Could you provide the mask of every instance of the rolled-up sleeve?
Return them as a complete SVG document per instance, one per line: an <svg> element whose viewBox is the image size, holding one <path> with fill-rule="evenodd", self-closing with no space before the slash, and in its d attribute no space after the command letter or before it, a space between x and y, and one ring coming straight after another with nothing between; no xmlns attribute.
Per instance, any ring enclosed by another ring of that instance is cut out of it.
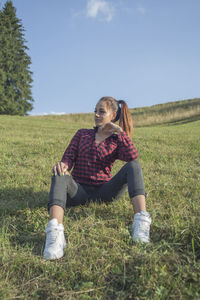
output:
<svg viewBox="0 0 200 300"><path fill-rule="evenodd" d="M124 131L118 134L118 144L117 155L117 159L128 162L133 160L137 159L138 155L137 151L133 143L129 137L128 137Z"/></svg>
<svg viewBox="0 0 200 300"><path fill-rule="evenodd" d="M78 153L79 142L80 140L81 134L81 130L78 130L76 134L73 137L70 143L64 153L61 161L66 164L68 165L68 170L71 170L76 160Z"/></svg>

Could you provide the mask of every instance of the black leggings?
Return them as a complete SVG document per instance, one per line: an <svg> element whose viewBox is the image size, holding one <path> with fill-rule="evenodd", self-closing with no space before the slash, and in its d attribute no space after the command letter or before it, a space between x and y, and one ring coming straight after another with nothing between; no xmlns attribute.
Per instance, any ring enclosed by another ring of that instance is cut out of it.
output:
<svg viewBox="0 0 200 300"><path fill-rule="evenodd" d="M125 164L115 176L109 181L99 186L80 184L73 179L71 175L67 175L61 176L57 175L52 177L52 180L49 198L48 207L48 211L52 205L56 205L60 206L64 209L68 207L83 205L91 201L110 202L121 197L125 193L128 185L128 191L130 198L139 195L145 195L144 183L143 179L142 170L138 161L134 160Z"/></svg>

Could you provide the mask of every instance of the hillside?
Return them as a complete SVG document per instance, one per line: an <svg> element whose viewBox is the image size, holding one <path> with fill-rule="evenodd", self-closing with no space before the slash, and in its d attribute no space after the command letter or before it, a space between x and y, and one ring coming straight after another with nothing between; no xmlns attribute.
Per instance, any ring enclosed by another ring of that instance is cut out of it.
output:
<svg viewBox="0 0 200 300"><path fill-rule="evenodd" d="M195 121L200 119L200 98L195 98L197 99L177 101L175 102L170 102L162 104L154 105L150 107L144 107L133 109L131 111L135 126L143 126L156 124L169 123L179 123Z"/></svg>
<svg viewBox="0 0 200 300"><path fill-rule="evenodd" d="M135 127L147 126L152 125L166 123L188 122L198 120L200 119L200 97L195 99L178 101L155 105L149 107L145 107L130 109L132 115L134 126ZM86 125L86 124L90 125L93 121L93 113L85 113L81 114L68 114L59 116L55 115L51 115L36 117L43 119L57 119L61 121L74 122L81 122Z"/></svg>
<svg viewBox="0 0 200 300"><path fill-rule="evenodd" d="M130 232L133 216L132 206L127 192L119 201L100 205L96 203L66 210L64 221L65 235L68 243L64 258L54 262L45 262L42 257L45 240L45 229L49 216L46 208L50 187L52 166L59 161L72 136L82 126L93 127L92 114L76 115L33 117L0 116L0 135L1 139L0 156L0 176L1 180L0 195L0 299L39 299L56 300L60 299L79 300L91 299L142 300L195 300L200 299L200 207L199 202L200 180L200 162L199 157L200 141L199 137L200 122L198 114L194 114L199 108L199 100L192 100L133 110L133 117L140 121L142 115L164 114L171 109L172 115L175 110L179 116L187 111L193 111L193 115L166 122L156 126L139 127L139 123L135 129L133 140L139 154L139 158L143 171L147 195L147 207L152 217L151 236L151 243L147 245L133 243ZM113 176L124 163L117 160L112 170Z"/></svg>

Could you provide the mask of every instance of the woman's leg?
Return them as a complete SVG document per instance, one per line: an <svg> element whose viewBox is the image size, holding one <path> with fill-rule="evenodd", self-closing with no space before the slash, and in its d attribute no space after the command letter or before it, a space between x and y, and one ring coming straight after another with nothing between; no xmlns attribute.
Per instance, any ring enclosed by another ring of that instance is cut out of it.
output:
<svg viewBox="0 0 200 300"><path fill-rule="evenodd" d="M136 196L131 199L132 201L134 212L134 213L138 213L142 210L146 210L146 200L144 195L138 195Z"/></svg>
<svg viewBox="0 0 200 300"><path fill-rule="evenodd" d="M145 206L145 191L142 170L138 161L134 160L125 164L119 171L112 179L101 186L97 191L96 197L106 202L110 202L114 199L119 199L125 192L128 188L129 195L133 203L134 207L137 212L139 208L143 209Z"/></svg>
<svg viewBox="0 0 200 300"><path fill-rule="evenodd" d="M65 176L59 175L53 175L52 178L50 193L49 197L48 208L50 215L50 220L55 219L57 219L59 224L63 224L64 210L66 206L67 196L67 192L69 188L72 193L77 191L77 187L76 184L70 185L71 181L71 179L70 175L63 175Z"/></svg>
<svg viewBox="0 0 200 300"><path fill-rule="evenodd" d="M66 246L66 242L64 234L63 218L64 214L64 210L66 206L69 206L68 200L71 200L72 205L84 204L87 200L87 195L83 188L82 188L80 184L76 183L70 175L65 175L63 176L57 175L52 177L52 180L50 192L48 205L48 209L50 213L50 220L46 228L46 240L44 252L44 258L53 260L60 258L64 255L64 249Z"/></svg>
<svg viewBox="0 0 200 300"><path fill-rule="evenodd" d="M59 224L62 224L63 222L64 213L64 209L60 206L56 205L54 205L50 207L50 220L53 219L57 219Z"/></svg>
<svg viewBox="0 0 200 300"><path fill-rule="evenodd" d="M80 184L75 182L71 175L67 175L61 176L57 175L52 177L51 187L49 196L48 209L50 213L50 219L56 218L58 221L58 223L63 223L64 211L66 207L76 206L82 204L82 205L86 203L88 198L88 195Z"/></svg>
<svg viewBox="0 0 200 300"><path fill-rule="evenodd" d="M135 214L133 223L132 228L133 240L139 240L143 242L149 242L149 234L151 219L149 215L150 214L146 212L146 208L145 191L142 170L138 161L136 160L125 164L115 176L108 182L103 185L98 191L96 196L97 198L107 202L120 198L124 193L128 185L128 190L130 198L132 202Z"/></svg>

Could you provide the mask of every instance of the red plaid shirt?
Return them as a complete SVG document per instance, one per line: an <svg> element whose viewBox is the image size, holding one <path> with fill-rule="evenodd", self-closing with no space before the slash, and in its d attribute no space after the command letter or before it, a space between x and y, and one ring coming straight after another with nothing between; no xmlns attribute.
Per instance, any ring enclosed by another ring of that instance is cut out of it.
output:
<svg viewBox="0 0 200 300"><path fill-rule="evenodd" d="M115 160L117 159L128 162L136 159L138 155L134 145L130 139L125 132L120 132L117 134L113 134L97 145L95 138L96 129L80 129L73 137L62 158L62 162L66 163L68 166L68 170L74 169L71 174L75 181L83 184L94 185L100 185L110 180L112 176L111 174L111 170Z"/></svg>

